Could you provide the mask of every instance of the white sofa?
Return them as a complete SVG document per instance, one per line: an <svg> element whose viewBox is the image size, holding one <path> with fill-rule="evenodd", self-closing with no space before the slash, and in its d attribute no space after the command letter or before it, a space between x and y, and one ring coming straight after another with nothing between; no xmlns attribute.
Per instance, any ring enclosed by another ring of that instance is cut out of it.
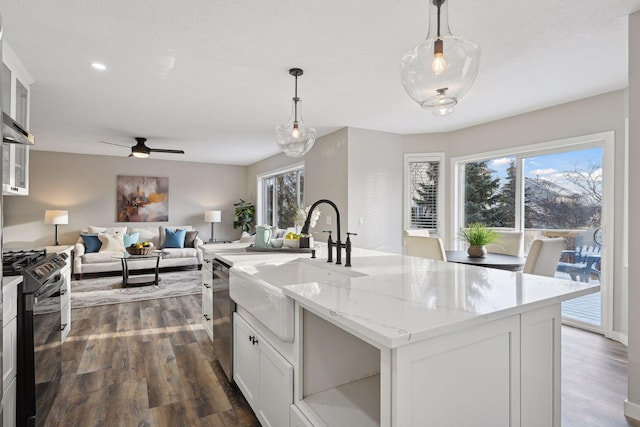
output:
<svg viewBox="0 0 640 427"><path fill-rule="evenodd" d="M162 249L163 255L160 260L159 268L194 266L201 270L203 259L202 247L203 241L197 236L193 242L193 247L177 248L163 248L167 228L193 231L193 226L144 226L130 225L117 227L98 227L92 226L86 230L82 230L81 234L93 234L102 231L124 230L128 234L140 232L139 241L152 242L155 248ZM114 258L114 252L95 252L87 253L83 238L80 236L74 247L75 252L73 266L73 273L77 279L86 273L98 273L118 271L122 270L121 261ZM149 259L129 263L129 270L155 268L155 259Z"/></svg>

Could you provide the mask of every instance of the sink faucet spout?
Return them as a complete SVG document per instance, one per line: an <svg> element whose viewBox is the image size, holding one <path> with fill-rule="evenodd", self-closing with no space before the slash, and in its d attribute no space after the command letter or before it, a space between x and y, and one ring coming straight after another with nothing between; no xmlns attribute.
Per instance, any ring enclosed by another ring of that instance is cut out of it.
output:
<svg viewBox="0 0 640 427"><path fill-rule="evenodd" d="M340 218L340 214L338 208L336 204L330 200L326 199L320 199L312 204L309 210L307 217L301 230L301 234L309 234L310 223L314 209L320 204L324 203L328 204L334 208L336 215L337 239L335 243L337 250L336 260L336 264L341 264L341 237ZM330 247L328 249L330 253L333 248Z"/></svg>

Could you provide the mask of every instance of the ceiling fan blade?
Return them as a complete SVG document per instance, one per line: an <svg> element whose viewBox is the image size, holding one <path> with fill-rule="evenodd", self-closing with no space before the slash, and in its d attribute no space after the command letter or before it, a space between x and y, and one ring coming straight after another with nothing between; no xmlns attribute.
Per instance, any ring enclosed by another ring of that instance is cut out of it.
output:
<svg viewBox="0 0 640 427"><path fill-rule="evenodd" d="M99 140L98 142L111 145L122 147L128 148L132 147L129 145L119 144L105 141Z"/></svg>
<svg viewBox="0 0 640 427"><path fill-rule="evenodd" d="M161 149L150 148L148 149L152 152L168 153L179 154L184 154L186 153L182 150Z"/></svg>

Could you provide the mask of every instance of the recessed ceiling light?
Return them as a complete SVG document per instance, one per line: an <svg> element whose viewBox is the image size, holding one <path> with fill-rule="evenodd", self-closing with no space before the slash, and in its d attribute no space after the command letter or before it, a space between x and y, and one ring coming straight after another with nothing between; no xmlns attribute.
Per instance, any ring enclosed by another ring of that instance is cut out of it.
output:
<svg viewBox="0 0 640 427"><path fill-rule="evenodd" d="M106 66L103 64L101 63L95 62L91 64L92 67L97 70L102 70L100 71L106 70Z"/></svg>

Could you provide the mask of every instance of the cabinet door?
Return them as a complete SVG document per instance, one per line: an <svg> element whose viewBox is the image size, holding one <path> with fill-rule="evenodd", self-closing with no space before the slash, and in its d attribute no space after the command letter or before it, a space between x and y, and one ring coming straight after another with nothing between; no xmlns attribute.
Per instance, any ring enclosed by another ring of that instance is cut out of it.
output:
<svg viewBox="0 0 640 427"><path fill-rule="evenodd" d="M16 377L17 357L17 319L15 316L3 329L2 367L3 375L3 393L6 392L12 379Z"/></svg>
<svg viewBox="0 0 640 427"><path fill-rule="evenodd" d="M203 284L202 301L202 321L206 331L210 338L213 340L213 305L211 293Z"/></svg>
<svg viewBox="0 0 640 427"><path fill-rule="evenodd" d="M3 396L2 402L3 414L3 427L15 427L17 422L16 411L16 377L11 382L6 392Z"/></svg>
<svg viewBox="0 0 640 427"><path fill-rule="evenodd" d="M263 426L275 427L289 425L289 416L290 406L293 402L293 368L274 348L263 339L258 344L260 351L259 365L260 381L260 409L257 415Z"/></svg>
<svg viewBox="0 0 640 427"><path fill-rule="evenodd" d="M261 339L252 327L240 316L234 312L234 365L233 376L236 383L248 402L256 413L260 409L259 395L259 349L258 345ZM279 389L276 393L282 393Z"/></svg>
<svg viewBox="0 0 640 427"><path fill-rule="evenodd" d="M29 145L3 143L3 193L10 195L28 195L28 185Z"/></svg>

